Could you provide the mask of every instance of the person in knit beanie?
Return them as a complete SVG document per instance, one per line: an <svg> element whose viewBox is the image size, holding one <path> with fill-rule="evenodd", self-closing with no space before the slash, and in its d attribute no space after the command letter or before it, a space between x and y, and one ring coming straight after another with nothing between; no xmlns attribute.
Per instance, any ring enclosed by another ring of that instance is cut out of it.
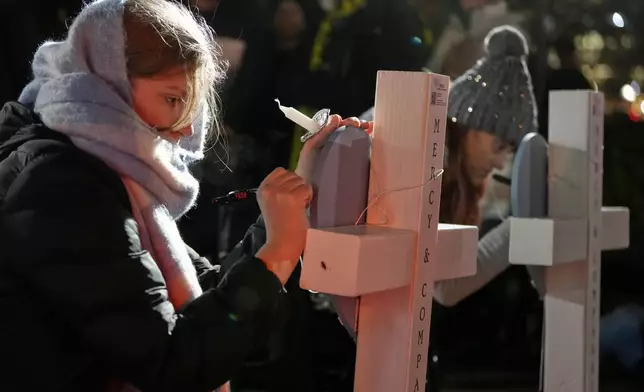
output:
<svg viewBox="0 0 644 392"><path fill-rule="evenodd" d="M490 31L485 40L485 56L477 61L474 66L454 81L450 90L447 119L445 171L442 182L440 222L481 226L480 201L484 194L486 183L493 169L502 169L507 162L509 155L527 133L538 131L537 111L531 78L526 65L528 46L522 32L511 26L500 26ZM469 277L438 282L435 291L435 297L442 305L453 306L477 291L509 267L509 222L505 221L484 235L478 243L477 274Z"/></svg>
<svg viewBox="0 0 644 392"><path fill-rule="evenodd" d="M474 66L454 81L449 96L444 171L442 185L439 222L482 226L480 203L492 170L503 168L512 152L526 133L537 131L537 111L531 82L526 63L528 48L525 38L515 27L501 26L492 30L485 39L485 56L477 61ZM455 314L444 308L456 306L486 286L509 267L510 220L506 220L482 235L477 245L476 275L436 282L434 298L440 306L435 306L432 329L443 332ZM454 340L467 341L472 337L451 335L452 339L437 336L442 347L430 346L431 355L441 357L437 350L449 351ZM478 322L477 315L471 315L471 322Z"/></svg>
<svg viewBox="0 0 644 392"><path fill-rule="evenodd" d="M475 65L454 81L449 94L448 119L464 128L485 131L512 145L517 145L526 133L537 131L537 111L531 78L526 63L528 48L526 39L519 30L511 26L501 26L492 30L485 39L485 56L477 61Z"/></svg>
<svg viewBox="0 0 644 392"><path fill-rule="evenodd" d="M454 81L450 91L448 107L445 158L439 219L440 223L447 223L479 226L481 222L479 203L485 191L485 185L493 169L501 169L506 163L509 155L525 134L537 130L537 113L531 80L526 63L528 48L525 38L518 29L510 26L500 26L490 31L485 40L485 56L477 61L474 66ZM509 267L509 222L505 221L484 235L478 244L477 261L477 274L473 276L436 282L434 297L443 306L453 306L477 291ZM361 115L362 120L374 120L374 108Z"/></svg>

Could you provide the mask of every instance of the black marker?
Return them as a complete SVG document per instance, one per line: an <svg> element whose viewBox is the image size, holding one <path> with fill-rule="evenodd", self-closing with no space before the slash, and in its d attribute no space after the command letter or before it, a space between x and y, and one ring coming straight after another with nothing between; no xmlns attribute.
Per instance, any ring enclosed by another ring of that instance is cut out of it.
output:
<svg viewBox="0 0 644 392"><path fill-rule="evenodd" d="M227 195L218 197L212 199L212 203L219 204L228 204L248 200L255 197L257 192L257 188L250 188L252 189L239 190L235 190L228 193Z"/></svg>
<svg viewBox="0 0 644 392"><path fill-rule="evenodd" d="M510 186L511 184L511 179L502 175L498 174L493 174L492 177L494 180L500 183Z"/></svg>

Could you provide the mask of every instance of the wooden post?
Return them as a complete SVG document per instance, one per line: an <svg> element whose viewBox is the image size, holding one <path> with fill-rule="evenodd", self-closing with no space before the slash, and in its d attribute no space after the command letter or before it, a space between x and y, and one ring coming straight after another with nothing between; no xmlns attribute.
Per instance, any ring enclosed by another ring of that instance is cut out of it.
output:
<svg viewBox="0 0 644 392"><path fill-rule="evenodd" d="M603 134L603 94L591 91L557 91L550 94L548 170L548 217L539 219L511 218L510 261L515 264L546 266L544 367L544 391L549 392L598 392L598 341L600 305L601 250L627 248L629 233L629 210L621 207L602 208Z"/></svg>
<svg viewBox="0 0 644 392"><path fill-rule="evenodd" d="M478 228L470 226L439 225L438 221L449 79L444 76L422 73L381 71L378 75L375 112L375 126L371 152L368 198L371 202L366 225L346 224L342 226L311 229L308 234L300 284L303 288L346 298L359 298L354 316L341 316L351 330L357 326L357 350L354 392L425 391L431 309L434 281L475 274ZM332 193L338 204L344 201L336 199L340 194L336 185ZM328 162L319 162L322 172ZM318 193L324 196L324 187L320 185ZM328 171L338 173L332 163ZM324 203L319 200L315 204L319 206Z"/></svg>

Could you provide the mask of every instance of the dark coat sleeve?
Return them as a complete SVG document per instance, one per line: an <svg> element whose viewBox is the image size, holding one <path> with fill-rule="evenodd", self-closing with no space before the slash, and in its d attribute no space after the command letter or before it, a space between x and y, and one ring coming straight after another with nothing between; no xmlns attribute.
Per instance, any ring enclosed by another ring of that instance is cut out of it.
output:
<svg viewBox="0 0 644 392"><path fill-rule="evenodd" d="M244 237L222 261L221 264L222 269L225 271L231 268L237 260L245 254L256 254L266 241L266 230L262 215L260 215L256 221L247 231Z"/></svg>
<svg viewBox="0 0 644 392"><path fill-rule="evenodd" d="M143 392L179 391L184 392L210 391L234 376L251 350L276 326L283 290L279 281L252 252L240 252L219 281L197 299L177 311L169 301L164 280L153 259L141 246L135 221L112 184L72 153L47 155L28 165L17 178L5 198L0 233L4 236L3 247L12 263L11 268L19 279L27 283L35 295L63 321L116 376L135 385ZM212 266L201 270L202 274L212 270Z"/></svg>
<svg viewBox="0 0 644 392"><path fill-rule="evenodd" d="M236 264L238 260L243 258L247 255L255 255L266 242L266 230L262 215L260 216L253 225L250 226L243 238L221 262L222 263L214 265L206 258L201 256L193 249L187 245L188 253L192 260L198 275L200 284L204 291L217 286L220 278L223 275Z"/></svg>
<svg viewBox="0 0 644 392"><path fill-rule="evenodd" d="M196 270L201 288L205 291L218 286L222 272L220 265L214 265L205 257L200 256L194 249L187 245L185 246Z"/></svg>

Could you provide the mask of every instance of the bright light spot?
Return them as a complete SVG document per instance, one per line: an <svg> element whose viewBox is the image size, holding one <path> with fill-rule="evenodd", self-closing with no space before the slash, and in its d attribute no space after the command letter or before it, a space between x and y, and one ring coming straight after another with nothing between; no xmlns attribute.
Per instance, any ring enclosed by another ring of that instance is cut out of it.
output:
<svg viewBox="0 0 644 392"><path fill-rule="evenodd" d="M634 102L636 99L636 94L635 89L629 84L627 84L622 87L620 92L622 97L626 100L630 102Z"/></svg>
<svg viewBox="0 0 644 392"><path fill-rule="evenodd" d="M581 45L582 49L599 51L603 49L605 45L604 40L602 36L599 32L595 31L590 31L582 37L581 41Z"/></svg>
<svg viewBox="0 0 644 392"><path fill-rule="evenodd" d="M640 110L643 114L644 112L644 102L643 100L640 104Z"/></svg>
<svg viewBox="0 0 644 392"><path fill-rule="evenodd" d="M624 21L623 17L618 13L614 13L612 16L612 22L614 25L615 26L619 28L623 28L625 24Z"/></svg>
<svg viewBox="0 0 644 392"><path fill-rule="evenodd" d="M628 116L631 121L636 122L639 120L639 116L638 114L633 111L635 110L629 110L628 112Z"/></svg>

